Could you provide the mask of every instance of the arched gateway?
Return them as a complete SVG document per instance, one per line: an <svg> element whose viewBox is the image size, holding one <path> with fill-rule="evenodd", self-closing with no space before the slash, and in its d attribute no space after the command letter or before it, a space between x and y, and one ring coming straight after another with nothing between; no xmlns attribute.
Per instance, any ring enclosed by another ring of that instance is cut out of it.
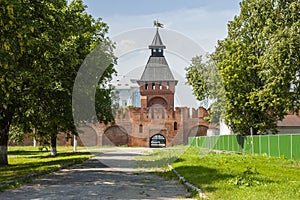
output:
<svg viewBox="0 0 300 200"><path fill-rule="evenodd" d="M157 134L153 135L150 139L150 143L149 145L151 148L156 147L166 147L166 139L163 135L159 134Z"/></svg>

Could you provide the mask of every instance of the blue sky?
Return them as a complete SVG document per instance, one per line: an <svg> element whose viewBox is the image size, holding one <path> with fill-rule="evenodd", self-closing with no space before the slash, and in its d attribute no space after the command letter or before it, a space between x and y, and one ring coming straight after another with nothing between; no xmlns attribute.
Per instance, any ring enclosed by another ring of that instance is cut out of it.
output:
<svg viewBox="0 0 300 200"><path fill-rule="evenodd" d="M110 27L110 36L114 36L128 30L153 26L153 20L158 19L163 23L164 23L166 28L180 32L193 39L207 51L212 52L219 39L223 39L227 34L227 25L228 21L233 19L233 17L239 13L239 4L240 0L84 0L84 2L88 7L87 11L95 17L101 17Z"/></svg>
<svg viewBox="0 0 300 200"><path fill-rule="evenodd" d="M108 1L102 0L84 0L85 4L90 5L89 10L92 14L96 16L96 15L105 17L115 15L141 15L158 13L184 9L205 8L211 10L220 10L236 8L238 7L238 1L234 0L112 0Z"/></svg>
<svg viewBox="0 0 300 200"><path fill-rule="evenodd" d="M213 52L218 40L224 39L227 34L227 25L228 21L233 20L234 16L239 14L239 4L240 0L83 0L88 7L87 12L91 14L95 17L101 17L109 26L109 36L116 44L115 54L118 58L118 64L116 67L118 74L113 81L124 81L132 79L139 79L147 61L150 53L148 47L152 40L156 30L153 26L153 21L157 19L164 24L165 28L159 31L163 42L166 46L165 55L171 69L178 83L175 96L175 106L181 106L196 107L200 105L207 107L196 100L190 86L186 85L185 74L185 68L189 65L192 58L197 55L203 55L207 52Z"/></svg>

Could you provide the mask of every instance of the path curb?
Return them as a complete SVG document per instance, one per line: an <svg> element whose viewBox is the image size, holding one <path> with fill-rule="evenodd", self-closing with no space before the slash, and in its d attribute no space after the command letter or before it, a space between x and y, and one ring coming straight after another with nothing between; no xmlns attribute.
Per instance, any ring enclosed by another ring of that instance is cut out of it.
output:
<svg viewBox="0 0 300 200"><path fill-rule="evenodd" d="M198 192L198 193L200 197L201 198L208 199L208 198L203 192L201 189L188 182L184 177L180 174L170 165L168 165L169 169L173 171L182 183L187 187L197 192Z"/></svg>

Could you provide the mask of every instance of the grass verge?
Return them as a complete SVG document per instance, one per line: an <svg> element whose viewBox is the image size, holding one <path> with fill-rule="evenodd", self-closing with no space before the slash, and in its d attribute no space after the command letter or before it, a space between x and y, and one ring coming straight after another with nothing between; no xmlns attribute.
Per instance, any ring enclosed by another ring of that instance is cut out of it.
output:
<svg viewBox="0 0 300 200"><path fill-rule="evenodd" d="M0 187L0 192L6 189L10 189L19 186L28 176L28 182L30 179L30 174L39 173L48 170L49 173L51 170L65 165L72 164L80 163L87 159L91 157L91 154L87 152L78 152L74 153L72 147L67 146L63 147L60 146L57 148L58 154L56 157L51 157L49 151L40 151L38 147L8 147L8 154L9 166L0 166L0 186L8 182L15 182L8 186L4 186ZM21 177L26 177L21 181L19 181Z"/></svg>
<svg viewBox="0 0 300 200"><path fill-rule="evenodd" d="M242 155L226 153L221 153L207 152L202 149L191 147L184 152L176 161L172 163L173 168L177 170L180 174L186 178L188 182L202 189L205 194L211 199L224 199L228 200L233 199L271 199L300 199L300 161L287 160L283 158L274 158L265 156L251 155ZM159 163L163 154L172 158L175 157L162 152L165 149L161 149L154 152L153 156L149 155L147 159L153 161L158 158ZM172 176L168 171L164 176Z"/></svg>

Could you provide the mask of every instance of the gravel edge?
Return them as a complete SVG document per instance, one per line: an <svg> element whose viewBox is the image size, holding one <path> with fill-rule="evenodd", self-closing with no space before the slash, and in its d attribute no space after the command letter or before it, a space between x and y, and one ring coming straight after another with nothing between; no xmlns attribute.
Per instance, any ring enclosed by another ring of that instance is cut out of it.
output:
<svg viewBox="0 0 300 200"><path fill-rule="evenodd" d="M197 192L198 192L200 198L208 199L208 196L205 195L201 189L188 182L185 178L170 165L168 165L169 169L174 172L180 181L188 188Z"/></svg>

